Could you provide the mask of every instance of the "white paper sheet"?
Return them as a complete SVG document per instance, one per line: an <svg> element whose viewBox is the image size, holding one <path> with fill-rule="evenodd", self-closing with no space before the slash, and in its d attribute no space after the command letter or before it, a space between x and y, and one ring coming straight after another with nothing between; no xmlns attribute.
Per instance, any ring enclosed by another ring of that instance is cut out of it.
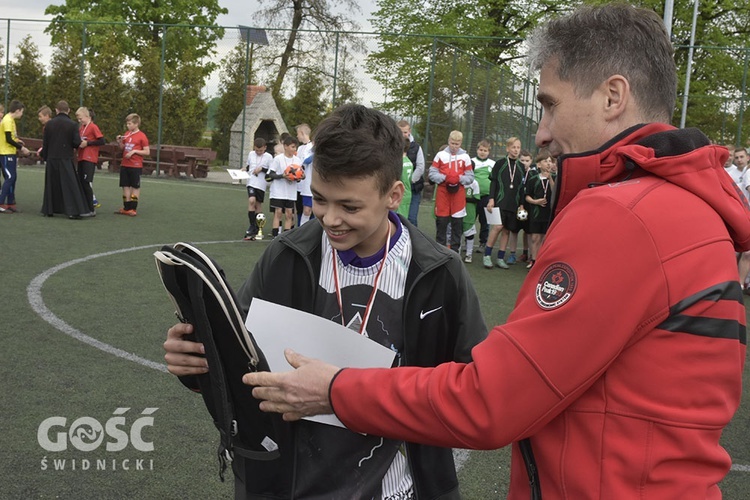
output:
<svg viewBox="0 0 750 500"><path fill-rule="evenodd" d="M308 357L316 358L340 367L353 367L360 368L379 367L388 368L392 366L396 353L390 349L341 325L320 317L258 299L253 299L246 321L246 325L266 357L272 372L282 372L292 370L284 356L284 349L289 348ZM306 418L310 420L331 425L344 426L334 414Z"/></svg>
<svg viewBox="0 0 750 500"><path fill-rule="evenodd" d="M240 169L230 169L228 168L226 169L230 176L233 180L241 180L248 179L250 176L248 172Z"/></svg>
<svg viewBox="0 0 750 500"><path fill-rule="evenodd" d="M484 210L485 212L488 224L493 225L502 225L502 222L500 213L500 209L496 207L491 211L485 208Z"/></svg>

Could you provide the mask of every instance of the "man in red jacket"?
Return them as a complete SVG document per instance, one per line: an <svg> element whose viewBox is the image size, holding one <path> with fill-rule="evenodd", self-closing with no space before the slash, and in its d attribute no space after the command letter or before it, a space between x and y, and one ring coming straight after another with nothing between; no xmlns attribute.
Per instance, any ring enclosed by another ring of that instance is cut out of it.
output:
<svg viewBox="0 0 750 500"><path fill-rule="evenodd" d="M513 444L510 498L580 499L589 498L720 498L718 484L730 469L731 460L718 439L739 405L746 348L745 313L734 252L750 249L750 212L723 168L727 149L713 145L697 130L677 130L669 124L675 101L676 74L670 41L658 15L622 3L597 7L585 6L536 30L529 42L532 66L541 71L538 97L544 112L535 141L558 157L558 175L552 225L510 317L472 350L473 362L444 364L434 368L407 367L388 370L340 369L290 352L286 354L294 372L246 374L244 378L266 411L283 412L285 420L332 412L353 431L441 446L487 449Z"/></svg>

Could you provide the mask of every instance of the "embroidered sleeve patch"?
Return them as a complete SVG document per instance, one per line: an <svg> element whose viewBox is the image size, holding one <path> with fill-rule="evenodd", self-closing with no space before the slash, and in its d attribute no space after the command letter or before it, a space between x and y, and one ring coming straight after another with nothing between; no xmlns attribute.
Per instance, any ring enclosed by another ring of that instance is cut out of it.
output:
<svg viewBox="0 0 750 500"><path fill-rule="evenodd" d="M536 287L536 299L537 303L542 309L549 310L558 308L570 300L576 289L577 285L577 275L571 266L562 262L556 262L547 267L542 273L539 281Z"/></svg>

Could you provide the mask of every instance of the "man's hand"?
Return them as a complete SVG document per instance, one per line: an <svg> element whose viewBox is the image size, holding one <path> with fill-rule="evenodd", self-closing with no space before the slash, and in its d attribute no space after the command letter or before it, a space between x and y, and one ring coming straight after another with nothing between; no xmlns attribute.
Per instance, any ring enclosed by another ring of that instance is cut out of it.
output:
<svg viewBox="0 0 750 500"><path fill-rule="evenodd" d="M333 413L329 398L329 387L339 368L316 359L308 358L287 349L285 353L286 359L295 370L281 373L261 372L249 373L243 376L243 383L254 387L253 396L258 399L262 400L260 407L261 411L282 413L285 421L294 421L306 416L329 414Z"/></svg>
<svg viewBox="0 0 750 500"><path fill-rule="evenodd" d="M170 373L179 376L196 375L203 374L208 372L208 365L206 359L202 356L206 353L203 344L185 339L183 337L193 332L193 325L182 323L178 323L169 329L167 333L167 339L164 343L163 346L166 353L164 357L167 362L167 366Z"/></svg>

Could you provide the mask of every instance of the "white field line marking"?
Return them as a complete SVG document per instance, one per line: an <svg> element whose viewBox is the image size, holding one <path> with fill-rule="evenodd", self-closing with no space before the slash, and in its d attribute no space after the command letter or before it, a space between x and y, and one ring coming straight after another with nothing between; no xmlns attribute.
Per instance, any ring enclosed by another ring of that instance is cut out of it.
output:
<svg viewBox="0 0 750 500"><path fill-rule="evenodd" d="M156 245L147 245L94 254L57 265L45 271L33 279L27 288L27 297L32 308L39 316L61 332L71 337L103 351L116 356L162 372L167 372L166 365L154 362L112 346L87 335L71 326L58 317L47 308L42 299L41 288L46 280L59 271L68 267L101 257L109 256L127 252L153 248L160 248L162 244ZM460 472L470 455L470 450L462 449L454 449L453 453L456 470ZM742 472L750 472L750 465L733 464L730 470ZM200 245L210 244L237 243L236 240L195 243Z"/></svg>
<svg viewBox="0 0 750 500"><path fill-rule="evenodd" d="M165 364L157 363L120 349L93 338L68 324L57 316L45 305L41 291L45 281L56 273L64 269L96 258L109 256L127 252L153 248L157 249L164 245L145 245L136 247L121 249L95 254L65 262L46 270L34 278L27 287L27 298L33 310L44 320L63 333L73 338L100 350L126 360L132 361L141 365L166 373L167 369ZM237 241L214 241L212 242L202 242L197 244L237 243Z"/></svg>

